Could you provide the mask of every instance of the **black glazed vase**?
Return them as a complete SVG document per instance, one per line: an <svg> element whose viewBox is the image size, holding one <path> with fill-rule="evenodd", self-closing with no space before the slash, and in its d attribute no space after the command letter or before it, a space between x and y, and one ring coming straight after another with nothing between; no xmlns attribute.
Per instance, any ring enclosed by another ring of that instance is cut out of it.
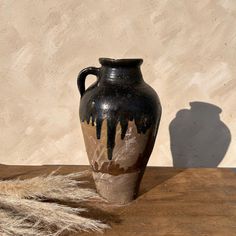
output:
<svg viewBox="0 0 236 236"><path fill-rule="evenodd" d="M80 72L77 82L81 96L79 113L86 149L91 167L93 172L93 176L98 193L108 201L119 204L125 204L133 200L138 195L139 186L154 145L161 115L161 105L157 94L148 84L144 82L140 68L143 61L142 59L118 59L100 58L99 61L102 65L100 68L90 67L84 69ZM85 90L85 78L90 74L97 76L97 81Z"/></svg>

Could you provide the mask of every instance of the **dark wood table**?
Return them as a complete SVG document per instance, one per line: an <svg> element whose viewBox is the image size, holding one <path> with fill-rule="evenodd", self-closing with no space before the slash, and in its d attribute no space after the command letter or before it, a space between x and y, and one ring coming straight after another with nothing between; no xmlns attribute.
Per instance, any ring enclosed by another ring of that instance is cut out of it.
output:
<svg viewBox="0 0 236 236"><path fill-rule="evenodd" d="M130 204L122 207L115 206L107 204L98 204L94 203L89 206L90 211L87 215L111 223L112 229L106 231L103 235L116 236L134 236L132 235L159 236L211 236L236 236L236 173L228 169L179 169L167 167L148 167L144 176L141 187L139 197ZM58 166L8 166L0 165L0 178L5 179L14 178L18 177L23 178L27 178L47 173L58 168ZM63 166L59 172L64 174L88 169L88 166ZM102 235L93 233L81 233L77 235ZM94 187L92 183L90 187Z"/></svg>

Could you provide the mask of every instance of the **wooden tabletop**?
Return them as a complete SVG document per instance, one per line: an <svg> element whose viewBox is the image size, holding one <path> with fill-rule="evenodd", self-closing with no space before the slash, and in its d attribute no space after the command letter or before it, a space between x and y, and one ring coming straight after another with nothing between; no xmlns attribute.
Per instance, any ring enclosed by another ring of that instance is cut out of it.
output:
<svg viewBox="0 0 236 236"><path fill-rule="evenodd" d="M116 236L137 236L141 235L150 236L207 236L211 235L218 236L236 236L236 173L228 169L179 169L167 167L147 167L140 190L140 196L130 204L122 207L107 204L107 205L93 203L89 208L88 216L103 220L111 224L112 229L106 231L103 235ZM0 177L3 179L16 178L16 177L27 178L47 173L58 168L58 166L8 166L0 165ZM61 173L69 173L90 168L87 166L63 166L60 170ZM102 235L93 233L81 233L77 235ZM93 183L90 187L94 187Z"/></svg>

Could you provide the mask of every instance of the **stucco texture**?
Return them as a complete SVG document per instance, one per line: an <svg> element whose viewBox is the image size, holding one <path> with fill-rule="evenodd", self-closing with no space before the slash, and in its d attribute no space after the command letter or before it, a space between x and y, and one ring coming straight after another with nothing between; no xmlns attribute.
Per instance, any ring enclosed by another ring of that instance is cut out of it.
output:
<svg viewBox="0 0 236 236"><path fill-rule="evenodd" d="M148 165L173 166L236 167L236 100L235 96L236 78L236 1L230 0L195 1L191 0L170 1L138 0L102 0L98 1L92 0L27 0L0 0L0 7L0 157L0 164L88 164L86 152L79 121L78 109L80 97L76 85L76 78L80 70L88 66L99 66L98 57L125 58L141 57L145 60L142 69L144 78L158 93L162 103L163 113L157 140ZM95 77L89 76L87 86L94 81Z"/></svg>

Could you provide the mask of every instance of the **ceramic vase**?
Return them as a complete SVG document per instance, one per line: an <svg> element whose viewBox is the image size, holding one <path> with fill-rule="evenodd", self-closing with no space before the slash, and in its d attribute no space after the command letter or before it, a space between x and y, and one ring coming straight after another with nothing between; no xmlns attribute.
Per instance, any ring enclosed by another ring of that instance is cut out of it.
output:
<svg viewBox="0 0 236 236"><path fill-rule="evenodd" d="M154 145L161 116L161 105L157 94L143 79L140 67L143 61L142 59L120 59L100 58L101 68L91 67L83 69L79 74L77 83L81 96L79 114L84 139L87 153L92 170L95 183L98 193L103 197L109 201L118 204L125 204L130 202L137 196L141 180ZM85 90L85 80L88 74L96 75L97 79L94 83Z"/></svg>

